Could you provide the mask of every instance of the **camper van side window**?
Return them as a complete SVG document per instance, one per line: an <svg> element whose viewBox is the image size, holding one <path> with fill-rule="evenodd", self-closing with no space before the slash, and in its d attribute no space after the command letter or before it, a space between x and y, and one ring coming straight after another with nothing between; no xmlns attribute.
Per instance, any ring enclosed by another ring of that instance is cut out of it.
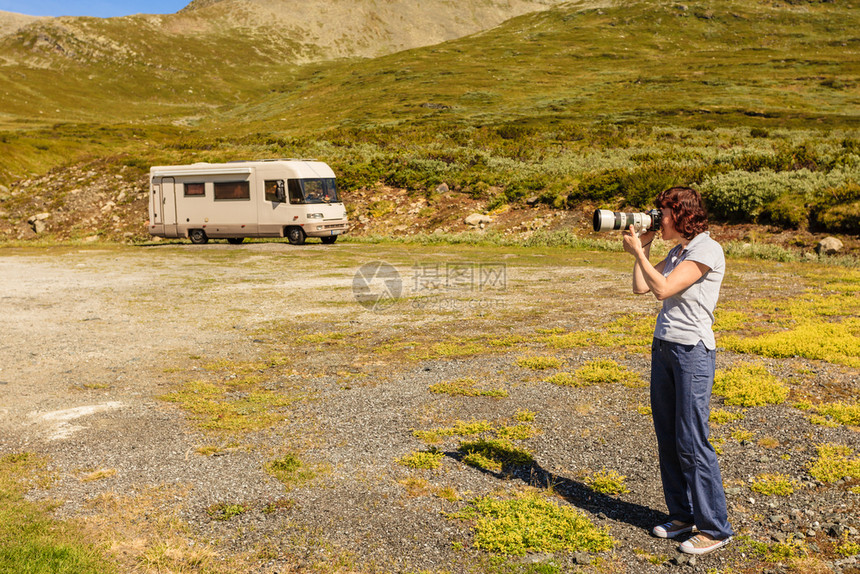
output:
<svg viewBox="0 0 860 574"><path fill-rule="evenodd" d="M214 200L250 200L250 186L248 181L240 182L214 182Z"/></svg>
<svg viewBox="0 0 860 574"><path fill-rule="evenodd" d="M264 182L265 194L265 200L273 202L286 202L284 183L284 180L267 180Z"/></svg>
<svg viewBox="0 0 860 574"><path fill-rule="evenodd" d="M184 183L184 194L186 197L193 196L205 196L205 188L204 183Z"/></svg>

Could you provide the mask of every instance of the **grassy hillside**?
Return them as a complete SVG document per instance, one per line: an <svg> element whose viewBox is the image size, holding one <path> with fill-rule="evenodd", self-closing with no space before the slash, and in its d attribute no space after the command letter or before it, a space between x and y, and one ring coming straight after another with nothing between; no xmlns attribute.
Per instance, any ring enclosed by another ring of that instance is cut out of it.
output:
<svg viewBox="0 0 860 574"><path fill-rule="evenodd" d="M155 18L141 16L107 20L90 18L56 19L30 26L0 40L0 52L11 62L0 68L0 90L5 94L2 111L8 125L12 122L108 122L139 121L156 122L199 118L215 106L243 101L260 92L267 83L275 81L304 48L284 35L275 34L265 29L238 29L207 33L165 34Z"/></svg>
<svg viewBox="0 0 860 574"><path fill-rule="evenodd" d="M360 119L362 123L433 122L503 123L522 118L543 121L574 120L578 122L642 122L724 125L759 123L748 118L763 118L780 127L802 126L857 127L860 122L860 44L858 3L853 1L788 3L724 1L683 5L652 1L626 2L610 7L590 8L588 3L573 3L563 7L518 18L485 33L432 48L399 53L355 66L338 64L307 68L298 81L283 85L279 93L239 113L269 121L286 113L301 114L303 127L326 127Z"/></svg>
<svg viewBox="0 0 860 574"><path fill-rule="evenodd" d="M681 5L644 0L624 3L576 2L516 18L492 30L450 42L373 59L343 60L299 66L284 64L278 54L299 54L304 47L289 43L262 50L263 29L248 28L227 47L212 34L208 45L191 33L182 45L151 34L145 17L124 35L125 46L140 46L127 52L63 44L63 53L76 53L65 68L36 68L36 54L58 49L39 45L40 37L17 41L18 58L31 57L29 67L0 66L0 88L13 94L22 73L40 80L26 84L34 91L4 103L7 131L0 134L0 182L7 182L69 162L111 156L106 165L144 167L150 164L276 156L314 156L334 165L348 198L354 190L386 186L425 196L427 218L442 211L434 191L441 182L489 211L530 198L559 209L576 205L646 206L660 189L677 183L700 186L717 218L727 221L768 223L788 228L856 234L860 217L860 13L857 1L775 3L726 0ZM20 120L39 101L45 116L78 113L90 123ZM100 21L75 21L104 39L117 30ZM367 204L365 216L381 212ZM58 91L36 87L62 85Z"/></svg>
<svg viewBox="0 0 860 574"><path fill-rule="evenodd" d="M70 17L43 19L0 38L0 92L4 97L0 115L0 126L16 127L16 122L71 122L176 121L192 123L217 106L254 101L303 63L337 58L378 55L410 47L430 44L478 31L522 12L554 4L559 0L474 0L470 8L449 0L418 4L403 0L378 5L374 2L336 2L284 0L221 0L217 2L196 2L174 15L142 15L107 19Z"/></svg>
<svg viewBox="0 0 860 574"><path fill-rule="evenodd" d="M714 215L720 219L854 233L860 230L860 141L860 69L857 2L780 4L725 1L699 5L679 5L642 1L600 8L582 2L518 18L488 32L431 48L400 53L353 66L341 62L308 67L265 99L221 115L216 125L224 132L240 127L257 131L272 153L284 153L304 140L273 139L271 133L300 134L313 127L324 135L312 145L313 153L335 163L348 183L356 187L382 183L418 191L434 189L441 181L485 201L489 210L531 196L559 208L586 201L611 207L648 205L659 190L674 184L695 184L707 195Z"/></svg>

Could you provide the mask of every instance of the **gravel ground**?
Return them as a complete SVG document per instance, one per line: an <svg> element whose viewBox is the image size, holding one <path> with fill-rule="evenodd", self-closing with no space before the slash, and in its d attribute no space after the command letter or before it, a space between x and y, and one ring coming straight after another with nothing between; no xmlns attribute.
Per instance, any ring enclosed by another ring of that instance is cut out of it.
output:
<svg viewBox="0 0 860 574"><path fill-rule="evenodd" d="M857 560L832 552L843 535L859 543L856 481L819 484L805 470L818 444L832 442L860 449L857 429L811 425L807 414L786 404L749 409L742 421L714 427L733 526L744 538L713 555L689 560L675 551L675 543L649 537L649 528L665 519L650 417L636 409L648 403L646 386L603 385L575 388L543 383L546 374L515 365L524 353L549 354L528 340L539 328L592 329L624 313L653 313L654 299L628 295L627 260L616 254L360 245L305 245L259 244L161 245L99 249L6 249L0 252L3 339L0 348L0 454L30 450L47 456L56 478L50 489L31 494L65 501L57 513L114 526L113 541L128 537L132 521L143 541L119 558L145 572L140 557L153 545L164 516L180 524L185 549L207 547L239 571L524 572L550 561L562 572L661 572L671 568L692 572L792 571L787 563L764 563L743 540L766 542L803 541L824 571L857 573ZM615 549L601 554L536 554L499 560L471 547L470 524L445 517L475 497L551 487L559 503L577 508L614 537ZM204 366L213 360L251 361L280 353L289 358L289 370L261 382L267 389L302 394L279 422L264 430L228 435L203 432L176 404L159 399L184 382L213 374ZM439 470L410 470L396 460L425 446L412 433L473 419L509 424L520 409L533 411L540 434L519 443L533 454L536 464L496 473L465 466L452 438L437 446L446 454ZM421 309L415 305L419 276L454 263L473 271L505 262L505 288L450 293ZM804 396L858 398L858 370L819 362L763 360L771 372L792 382L802 367ZM355 302L355 271L372 260L395 265L407 298L388 309L371 312ZM800 282L781 266L738 264L724 287L724 301L738 301L777 289L782 293L800 292ZM476 335L525 336L523 344L489 353L416 360L409 353L428 350L434 341L459 337L459 345ZM647 379L648 358L639 350L590 347L552 352L570 371L594 358L611 358ZM467 377L507 390L508 398L458 397L429 393L429 385ZM286 452L295 453L316 478L285 485L265 473L263 463ZM759 496L748 488L752 477L782 472L801 486L789 497ZM630 492L610 497L586 487L585 477L605 467L623 474ZM218 504L242 504L247 511L229 520L215 520L207 510ZM302 334L347 332L343 339L302 343ZM721 351L718 369L749 359ZM85 478L97 468L116 471L100 481ZM195 452L205 444L222 448L214 457ZM754 434L741 442L730 436L739 427ZM375 352L391 341L402 343L397 352ZM109 508L108 500L134 501L133 506ZM761 446L762 437L773 437L779 445ZM460 499L438 495L444 487Z"/></svg>

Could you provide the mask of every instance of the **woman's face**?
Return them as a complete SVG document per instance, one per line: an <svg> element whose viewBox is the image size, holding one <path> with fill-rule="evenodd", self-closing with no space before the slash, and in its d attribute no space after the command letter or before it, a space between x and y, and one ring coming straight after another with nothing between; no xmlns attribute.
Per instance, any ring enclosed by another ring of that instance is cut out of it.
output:
<svg viewBox="0 0 860 574"><path fill-rule="evenodd" d="M664 240L676 239L680 237L674 226L674 217L672 209L667 207L661 209L662 216L661 219L661 233Z"/></svg>

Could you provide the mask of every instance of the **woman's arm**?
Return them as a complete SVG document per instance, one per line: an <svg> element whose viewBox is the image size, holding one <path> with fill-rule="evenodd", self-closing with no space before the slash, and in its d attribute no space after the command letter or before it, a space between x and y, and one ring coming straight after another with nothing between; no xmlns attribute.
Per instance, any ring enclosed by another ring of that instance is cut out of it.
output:
<svg viewBox="0 0 860 574"><path fill-rule="evenodd" d="M702 263L691 261L684 261L677 265L665 278L662 274L663 261L658 266L659 270L649 263L643 251L642 256L637 258L637 263L642 270L644 283L648 286L648 291L653 293L657 300L661 301L674 295L691 286L707 273L710 268Z"/></svg>
<svg viewBox="0 0 860 574"><path fill-rule="evenodd" d="M650 266L649 258L650 254L650 246L657 233L653 231L646 232L641 236L637 236L632 225L630 229L623 234L623 245L625 250L636 257L637 252L643 251L645 259ZM634 263L632 282L632 289L635 294L642 294L650 292L650 288L645 280L642 264L637 258ZM662 269L665 264L662 260L657 266L658 270L662 273Z"/></svg>
<svg viewBox="0 0 860 574"><path fill-rule="evenodd" d="M644 294L650 292L651 290L645 278L645 272L642 265L637 258L634 263L632 287L635 294ZM650 242L646 242L646 244L641 248L644 254L645 261L647 261L650 266ZM661 261L654 267L661 275L664 265L665 267L665 261Z"/></svg>
<svg viewBox="0 0 860 574"><path fill-rule="evenodd" d="M650 263L649 257L650 251L650 243L654 235L652 231L641 236L646 239L646 244L643 248L641 239L634 233L631 226L630 232L624 234L623 241L625 250L633 255L635 259L633 274L633 292L637 294L652 292L657 299L661 301L678 293L695 283L710 269L706 264L690 261L682 261L666 278L662 274L665 264L665 260L654 266Z"/></svg>

